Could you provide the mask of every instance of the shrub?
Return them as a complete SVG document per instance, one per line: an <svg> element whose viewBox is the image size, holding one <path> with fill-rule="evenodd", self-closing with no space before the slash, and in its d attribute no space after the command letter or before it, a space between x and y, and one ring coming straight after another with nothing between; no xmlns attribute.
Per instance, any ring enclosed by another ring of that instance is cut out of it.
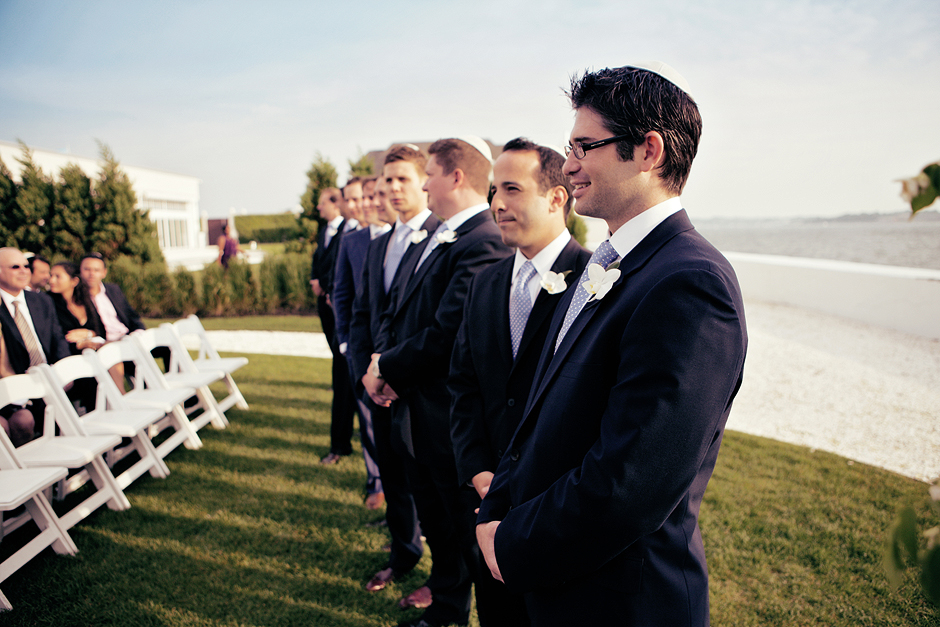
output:
<svg viewBox="0 0 940 627"><path fill-rule="evenodd" d="M199 308L200 297L197 291L197 287L195 277L191 272L184 267L180 267L174 273L175 284L176 286L175 295L177 303L177 308L181 316L187 316L197 312Z"/></svg>
<svg viewBox="0 0 940 627"><path fill-rule="evenodd" d="M227 312L231 301L231 291L224 270L219 264L212 263L205 266L202 276L202 302L200 315L213 316L220 316Z"/></svg>
<svg viewBox="0 0 940 627"><path fill-rule="evenodd" d="M242 262L231 263L226 273L230 296L230 312L240 315L257 312L258 290L250 264Z"/></svg>
<svg viewBox="0 0 940 627"><path fill-rule="evenodd" d="M283 214L239 216L235 216L235 225L238 232L240 241L245 242L254 240L261 243L276 242L283 242L295 239L301 235L300 228L297 218L289 212Z"/></svg>

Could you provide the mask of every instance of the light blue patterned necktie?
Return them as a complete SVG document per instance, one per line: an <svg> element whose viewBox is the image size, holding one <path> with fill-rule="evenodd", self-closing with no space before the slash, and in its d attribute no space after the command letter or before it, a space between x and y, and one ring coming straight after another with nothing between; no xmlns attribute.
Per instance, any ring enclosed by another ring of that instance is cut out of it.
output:
<svg viewBox="0 0 940 627"><path fill-rule="evenodd" d="M388 293L398 268L409 243L413 230L408 224L401 224L391 237L391 246L388 250L384 268L384 274L383 281L386 295Z"/></svg>
<svg viewBox="0 0 940 627"><path fill-rule="evenodd" d="M527 322L528 317L534 304L528 286L530 281L537 273L531 261L527 260L519 269L515 287L511 290L509 308L510 334L513 357L516 357Z"/></svg>
<svg viewBox="0 0 940 627"><path fill-rule="evenodd" d="M563 324L556 341L555 348L556 352L571 325L580 313L591 295L584 289L583 284L589 280L589 269L592 264L598 264L604 269L619 255L609 242L609 240L605 240L593 253L581 276L575 285L576 291L567 310Z"/></svg>

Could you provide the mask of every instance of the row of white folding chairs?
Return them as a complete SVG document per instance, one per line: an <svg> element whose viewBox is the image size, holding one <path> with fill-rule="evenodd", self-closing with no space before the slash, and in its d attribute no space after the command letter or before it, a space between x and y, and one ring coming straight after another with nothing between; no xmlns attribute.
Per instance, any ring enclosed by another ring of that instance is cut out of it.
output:
<svg viewBox="0 0 940 627"><path fill-rule="evenodd" d="M229 422L207 385L224 380L229 394L222 402L226 409L234 405L248 408L230 373L248 362L243 358L221 358L208 341L201 323L193 316L176 324L140 332L82 355L66 358L53 365L36 366L26 374L0 380L0 407L22 398L42 398L47 408L43 437L15 450L4 432L1 436L10 461L0 464L0 508L6 512L27 503L26 512L0 524L0 536L33 519L40 528L40 534L27 545L0 565L0 583L42 549L51 544L57 552L75 552L66 531L106 502L111 509L125 509L131 506L121 490L147 471L154 477L166 477L170 472L162 458L181 444L193 449L202 446L196 430L209 423L223 429ZM59 519L47 504L52 484L58 483L60 496L73 491L91 479L98 490ZM97 380L97 395L94 409L80 417L64 392L68 385L83 377ZM121 393L107 370L126 361L135 366L132 389ZM136 451L141 459L114 478L110 467L129 451ZM31 471L29 490L9 492L16 481L11 472ZM184 346L181 336L192 333L200 340L199 355L194 361ZM167 348L169 356L165 374L150 354L157 347ZM174 433L155 448L151 439L170 426ZM0 591L0 609L9 609L10 604ZM197 399L187 414L184 403L191 398ZM128 438L132 445L119 448L120 438ZM69 468L82 470L66 477Z"/></svg>

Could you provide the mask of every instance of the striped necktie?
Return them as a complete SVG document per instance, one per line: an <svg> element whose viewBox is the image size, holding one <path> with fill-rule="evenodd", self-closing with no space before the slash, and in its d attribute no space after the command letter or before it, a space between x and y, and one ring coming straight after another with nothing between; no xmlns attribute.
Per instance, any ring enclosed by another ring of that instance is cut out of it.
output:
<svg viewBox="0 0 940 627"><path fill-rule="evenodd" d="M32 331L26 319L19 306L21 302L14 300L13 304L15 312L14 319L16 325L25 343L30 359L30 367L40 364L47 363L44 354L35 335Z"/></svg>

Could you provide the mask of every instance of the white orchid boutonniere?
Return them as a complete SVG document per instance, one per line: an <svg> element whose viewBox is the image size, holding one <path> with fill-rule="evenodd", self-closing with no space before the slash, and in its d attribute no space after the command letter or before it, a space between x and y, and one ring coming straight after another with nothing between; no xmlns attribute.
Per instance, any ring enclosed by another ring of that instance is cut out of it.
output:
<svg viewBox="0 0 940 627"><path fill-rule="evenodd" d="M562 273L557 273L550 271L545 272L540 279L541 288L545 290L548 294L553 295L563 292L568 286L564 278L572 271L569 270Z"/></svg>
<svg viewBox="0 0 940 627"><path fill-rule="evenodd" d="M418 231L413 232L410 236L412 244L416 244L420 243L425 239L426 239L428 235L427 230L423 229Z"/></svg>
<svg viewBox="0 0 940 627"><path fill-rule="evenodd" d="M452 243L457 240L457 235L455 231L449 229L437 234L435 238L438 244Z"/></svg>
<svg viewBox="0 0 940 627"><path fill-rule="evenodd" d="M601 265L594 263L590 264L589 269L589 280L583 283L582 286L591 296L587 301L599 300L603 299L610 290L615 282L620 278L621 273L618 262L613 262L605 270Z"/></svg>

